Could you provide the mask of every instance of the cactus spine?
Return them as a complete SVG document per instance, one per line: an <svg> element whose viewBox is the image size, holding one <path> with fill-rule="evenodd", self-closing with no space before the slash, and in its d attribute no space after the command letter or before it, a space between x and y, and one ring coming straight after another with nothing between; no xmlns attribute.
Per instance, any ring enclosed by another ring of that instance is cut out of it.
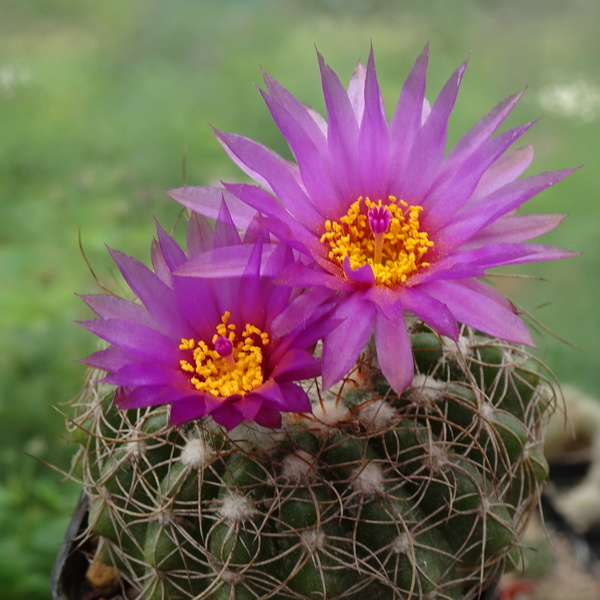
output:
<svg viewBox="0 0 600 600"><path fill-rule="evenodd" d="M519 347L487 337L464 327L458 343L446 340L416 321L411 336L416 371L412 386L398 398L388 387L368 349L348 377L335 390L321 391L318 381L309 382L314 414L289 415L280 431L242 424L228 434L208 419L189 423L177 430L167 425L168 407L159 407L119 412L112 404L113 392L100 385L95 371L75 404L76 420L70 426L74 438L81 444L73 465L90 499L89 527L84 536L98 540L96 559L117 567L145 600L206 599L214 600L299 599L470 599L489 581L519 560L519 537L536 505L540 486L548 472L541 450L544 420L556 401L538 362Z"/></svg>

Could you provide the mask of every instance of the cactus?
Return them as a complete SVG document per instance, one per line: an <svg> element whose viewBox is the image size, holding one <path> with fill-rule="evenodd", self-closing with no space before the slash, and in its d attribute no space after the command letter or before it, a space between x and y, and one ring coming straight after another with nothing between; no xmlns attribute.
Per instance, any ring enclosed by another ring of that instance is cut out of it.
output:
<svg viewBox="0 0 600 600"><path fill-rule="evenodd" d="M235 163L260 186L226 183L225 189L184 187L168 193L191 211L184 250L160 225L151 252L153 269L117 251L110 252L137 300L96 294L82 298L99 318L81 324L110 344L83 361L110 374L101 381L95 370L76 404L71 433L82 444L74 464L90 502L86 539L97 540L94 561L118 569L144 600L364 599L388 600L473 598L502 571L520 563L519 538L535 506L548 468L541 451L545 418L554 409L555 395L541 364L522 348L536 345L514 306L501 294L478 279L493 267L575 256L568 250L524 242L559 225L561 215L520 215L516 210L529 198L572 173L566 170L519 178L531 161L531 149L507 150L529 125L493 135L521 96L508 97L466 133L451 152L445 153L447 125L465 65L455 71L432 106L424 98L428 48L413 66L388 127L371 51L367 65L357 65L347 92L319 54L327 120L316 115L267 74L263 96L299 164L294 165L244 136L215 132Z"/></svg>
<svg viewBox="0 0 600 600"><path fill-rule="evenodd" d="M544 420L553 407L555 397L539 363L520 347L462 327L458 343L443 338L417 320L410 329L415 368L413 383L401 396L391 390L378 367L371 345L363 352L354 370L336 387L322 391L319 379L304 383L313 404L313 414L287 414L281 428L271 430L247 422L228 432L206 417L175 428L168 425L168 406L119 411L112 402L114 393L93 371L75 406L76 419L69 425L74 439L81 445L74 462L74 472L81 480L90 502L89 527L84 536L97 540L96 560L118 568L145 600L349 599L473 598L480 589L519 559L519 538L538 500L539 489L547 474L547 465L541 452Z"/></svg>

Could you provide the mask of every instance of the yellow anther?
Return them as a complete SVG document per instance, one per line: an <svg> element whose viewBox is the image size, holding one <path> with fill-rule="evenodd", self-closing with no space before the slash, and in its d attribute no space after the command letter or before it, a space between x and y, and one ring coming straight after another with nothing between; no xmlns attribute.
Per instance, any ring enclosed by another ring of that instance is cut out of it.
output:
<svg viewBox="0 0 600 600"><path fill-rule="evenodd" d="M195 371L194 367L188 362L184 360L180 360L180 366L182 370L194 373Z"/></svg>
<svg viewBox="0 0 600 600"><path fill-rule="evenodd" d="M421 259L434 244L428 237L428 233L420 231L419 214L424 209L420 206L412 206L403 200L398 200L393 196L389 196L387 202L374 202L367 198L360 197L349 207L348 212L337 221L325 221L325 232L321 237L321 242L327 243L330 249L328 255L330 259L336 261L342 266L347 256L352 270L367 264L371 265L377 285L394 288L405 282L409 276L430 264ZM371 209L384 206L389 210L390 221L385 233L375 235L372 231L367 213Z"/></svg>
<svg viewBox="0 0 600 600"><path fill-rule="evenodd" d="M186 350L191 349L194 347L195 343L194 339L182 339L180 344L179 347L180 350Z"/></svg>

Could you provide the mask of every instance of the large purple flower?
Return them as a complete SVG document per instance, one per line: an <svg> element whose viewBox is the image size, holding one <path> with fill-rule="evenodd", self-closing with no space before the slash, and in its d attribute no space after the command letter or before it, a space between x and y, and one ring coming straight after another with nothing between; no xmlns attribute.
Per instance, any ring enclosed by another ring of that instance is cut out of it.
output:
<svg viewBox="0 0 600 600"><path fill-rule="evenodd" d="M298 162L290 163L263 146L242 136L216 131L217 138L238 166L260 185L226 184L233 211L260 210L265 225L273 234L304 254L304 261L290 264L278 279L279 283L310 288L276 324L280 331L287 331L325 299L336 303L335 316L342 323L324 338L323 377L326 386L343 377L360 354L374 329L379 364L393 388L400 393L413 378L413 366L403 311L409 311L449 338L458 338L458 321L512 342L535 345L513 305L497 291L476 279L493 267L573 256L571 252L545 245L523 243L556 227L564 219L563 215L515 214L525 201L570 174L572 169L519 178L532 161L532 148L508 149L532 124L524 125L493 135L522 95L509 96L469 130L445 156L448 121L466 65L459 67L446 83L432 107L424 97L428 51L426 47L405 82L391 121L387 122L372 51L366 67L359 63L346 90L319 54L327 120L303 104L266 74L263 97ZM215 216L217 192L213 189L188 187L170 191L171 196L193 210Z"/></svg>
<svg viewBox="0 0 600 600"><path fill-rule="evenodd" d="M242 241L223 202L214 232L203 217L192 215L187 231L187 253L158 225L158 239L152 246L153 271L134 259L111 249L111 255L140 303L107 294L83 296L84 300L100 318L80 324L111 344L108 348L95 353L82 362L111 372L105 381L120 386L116 403L122 410L171 403L170 424L178 424L208 415L229 430L245 420L269 427L281 425L281 412L308 412L312 409L307 395L295 381L317 376L320 371L319 361L312 356L314 346L326 328L316 314L300 328L277 338L272 331L273 320L287 307L296 293L292 288L276 286L266 272L280 272L293 262L292 250L283 244L268 244L268 234L252 223ZM189 263L210 263L216 274L225 276L208 279L178 276L173 272ZM247 264L241 276L227 278L227 261L216 264L213 260L215 251Z"/></svg>

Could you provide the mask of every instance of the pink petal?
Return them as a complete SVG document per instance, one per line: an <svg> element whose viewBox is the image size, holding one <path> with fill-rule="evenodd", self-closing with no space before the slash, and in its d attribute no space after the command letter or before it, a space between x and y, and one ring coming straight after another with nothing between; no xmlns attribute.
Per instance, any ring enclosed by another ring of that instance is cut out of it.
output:
<svg viewBox="0 0 600 600"><path fill-rule="evenodd" d="M347 279L362 286L370 286L375 284L375 278L372 267L368 264L363 265L354 270L350 267L350 259L346 256L343 263L343 270Z"/></svg>
<svg viewBox="0 0 600 600"><path fill-rule="evenodd" d="M281 240L291 244L294 240L305 246L307 252L325 255L324 245L319 242L320 232L324 231L324 221L317 232L319 237L305 227L304 223L297 221L275 197L260 188L247 184L226 184L227 189L262 214L273 218L281 226L275 229L269 220L262 221L273 234Z"/></svg>
<svg viewBox="0 0 600 600"><path fill-rule="evenodd" d="M172 273L167 263L163 254L158 240L154 239L153 238L151 246L151 258L152 266L157 277L168 287L172 287Z"/></svg>
<svg viewBox="0 0 600 600"><path fill-rule="evenodd" d="M87 321L78 321L78 323L99 337L119 347L126 352L130 354L152 362L158 362L166 364L176 364L179 356L178 344L154 329L135 322L112 318Z"/></svg>
<svg viewBox="0 0 600 600"><path fill-rule="evenodd" d="M443 88L438 97L427 120L419 130L415 138L407 164L403 180L398 182L400 197L410 203L419 203L432 183L435 175L442 161L446 146L448 119L452 110L466 65L464 64L455 71Z"/></svg>
<svg viewBox="0 0 600 600"><path fill-rule="evenodd" d="M340 291L352 291L354 287L351 283L346 281L340 276L336 276L315 268L311 268L303 264L297 262L291 264L281 273L275 278L275 283L279 285L286 285L298 287L307 287L318 286L325 287L331 290Z"/></svg>
<svg viewBox="0 0 600 600"><path fill-rule="evenodd" d="M455 339L458 337L459 331L456 319L452 313L444 303L424 293L420 287L404 287L401 291L400 297L404 308L414 314L437 331L446 336Z"/></svg>
<svg viewBox="0 0 600 600"><path fill-rule="evenodd" d="M151 328L157 328L155 320L150 316L145 308L139 304L111 294L91 294L78 296L99 316L103 318L118 318L133 321Z"/></svg>
<svg viewBox="0 0 600 600"><path fill-rule="evenodd" d="M290 213L305 224L309 229L316 230L322 226L323 216L298 184L289 164L278 155L264 146L242 136L220 132L216 132L218 137L246 164L251 168L259 172L269 183L274 193Z"/></svg>
<svg viewBox="0 0 600 600"><path fill-rule="evenodd" d="M218 215L215 224L213 239L213 249L221 248L229 246L237 246L241 245L241 238L231 216L231 214L224 199L222 199Z"/></svg>
<svg viewBox="0 0 600 600"><path fill-rule="evenodd" d="M462 136L446 157L438 175L438 179L444 180L456 173L466 161L486 143L499 126L506 118L521 98L524 92L512 95L501 102L479 121L466 133Z"/></svg>
<svg viewBox="0 0 600 600"><path fill-rule="evenodd" d="M328 146L332 171L336 176L336 182L339 194L346 198L356 198L360 193L358 143L359 127L347 93L336 75L330 67L325 64L322 56L318 53L318 58L321 74L324 97L327 110L328 126Z"/></svg>
<svg viewBox="0 0 600 600"><path fill-rule="evenodd" d="M451 177L442 183L423 200L422 205L425 209L425 217L422 222L423 229L431 233L436 231L447 222L467 203L483 175L494 162L522 135L528 130L531 124L525 126L517 127L501 133L480 146L478 150L468 157Z"/></svg>
<svg viewBox="0 0 600 600"><path fill-rule="evenodd" d="M270 193L273 193L273 189L267 177L266 177L260 172L250 167L227 143L220 135L220 132L215 130L215 137L226 153L229 159L244 173L251 179L263 188Z"/></svg>
<svg viewBox="0 0 600 600"><path fill-rule="evenodd" d="M162 330L171 337L177 339L188 336L190 332L190 326L186 319L181 315L174 291L163 282L147 267L140 262L122 253L109 249L110 254L130 287L156 321Z"/></svg>
<svg viewBox="0 0 600 600"><path fill-rule="evenodd" d="M181 372L162 364L153 363L136 362L124 365L105 379L106 383L131 387L160 385L163 386L180 386L185 380Z"/></svg>
<svg viewBox="0 0 600 600"><path fill-rule="evenodd" d="M167 404L179 400L181 393L169 386L156 385L152 386L144 386L135 388L127 391L127 393L121 394L114 400L119 409L127 410ZM123 390L123 388L118 389Z"/></svg>
<svg viewBox="0 0 600 600"><path fill-rule="evenodd" d="M533 159L534 152L532 147L529 145L504 154L486 171L473 194L470 202L475 202L489 195L500 188L516 179L525 172L530 165Z"/></svg>
<svg viewBox="0 0 600 600"><path fill-rule="evenodd" d="M266 400L264 404L269 407L278 411L298 413L308 413L312 412L312 407L307 394L300 386L290 383L285 383L280 386L282 395L284 399L282 406L278 406L277 404L272 404L270 400Z"/></svg>
<svg viewBox="0 0 600 600"><path fill-rule="evenodd" d="M255 421L257 424L267 428L273 429L277 429L281 427L282 423L282 419L280 413L263 406L256 416Z"/></svg>
<svg viewBox="0 0 600 600"><path fill-rule="evenodd" d="M215 278L228 278L241 277L246 269L249 259L253 251L253 245L241 244L237 246L228 246L215 249L193 258L176 270L175 275L190 277ZM265 268L268 263L268 258L275 248L269 244L264 247L261 259L263 267L262 272L264 276L274 277L278 273L272 272L267 272Z"/></svg>
<svg viewBox="0 0 600 600"><path fill-rule="evenodd" d="M106 371L113 372L117 370L125 364L129 364L138 360L137 358L117 347L113 346L107 348L94 353L78 362Z"/></svg>
<svg viewBox="0 0 600 600"><path fill-rule="evenodd" d="M237 403L223 402L210 413L212 418L219 424L226 428L227 430L231 430L240 424L244 419L243 415L237 408Z"/></svg>
<svg viewBox="0 0 600 600"><path fill-rule="evenodd" d="M240 400L235 403L235 408L243 417L246 421L253 422L262 405L264 400L257 394L251 394L246 395ZM213 417L214 419L214 412Z"/></svg>
<svg viewBox="0 0 600 600"><path fill-rule="evenodd" d="M265 94L264 98L274 119L287 141L297 161L303 183L312 201L318 208L325 219L337 219L340 215L345 213L345 208L338 198L328 168L329 159L326 145L316 146L308 134L293 117L271 98Z"/></svg>
<svg viewBox="0 0 600 600"><path fill-rule="evenodd" d="M168 266L170 271L172 271L178 266L187 260L187 256L177 243L164 229L157 221L155 221L160 249L165 261Z"/></svg>
<svg viewBox="0 0 600 600"><path fill-rule="evenodd" d="M458 281L441 280L421 285L422 291L446 304L458 321L491 335L514 343L527 345L535 347L535 343L523 321L512 311L489 297L463 285Z"/></svg>
<svg viewBox="0 0 600 600"><path fill-rule="evenodd" d="M238 310L242 320L246 323L251 323L257 326L263 321L264 309L261 291L261 267L263 244L259 241L252 246L253 251L249 258L248 263L239 284Z"/></svg>
<svg viewBox="0 0 600 600"><path fill-rule="evenodd" d="M429 49L427 45L418 58L411 72L403 85L401 93L389 127L389 135L391 151L391 164L390 169L391 177L389 193L399 188L405 175L407 162L416 136L421 126L423 111Z"/></svg>
<svg viewBox="0 0 600 600"><path fill-rule="evenodd" d="M373 303L363 298L363 293L356 292L348 295L335 312L331 318L340 319L340 324L325 336L322 357L323 387L326 389L344 377L351 369L363 350L371 334L377 311Z"/></svg>
<svg viewBox="0 0 600 600"><path fill-rule="evenodd" d="M193 211L212 219L216 219L218 216L222 199L226 201L229 209L237 226L241 229L245 229L255 216L256 211L222 188L210 187L194 187L190 186L171 190L166 193L178 202Z"/></svg>
<svg viewBox="0 0 600 600"><path fill-rule="evenodd" d="M360 123L363 117L365 104L365 86L367 69L363 63L359 61L356 66L350 80L347 93L357 122Z"/></svg>
<svg viewBox="0 0 600 600"><path fill-rule="evenodd" d="M280 313L273 319L271 324L273 332L278 338L290 332L297 327L303 327L310 319L315 310L324 302L331 297L334 292L326 287L314 286L308 288L305 292L301 294Z"/></svg>
<svg viewBox="0 0 600 600"><path fill-rule="evenodd" d="M514 304L510 300L497 290L486 284L476 279L471 278L467 279L456 280L457 283L475 292L486 296L490 299L502 305L510 311L516 314L518 312Z"/></svg>
<svg viewBox="0 0 600 600"><path fill-rule="evenodd" d="M299 124L308 135L317 148L325 148L327 143L326 134L327 126L322 118L315 119L315 111L299 101L275 80L265 73L264 78L268 91L277 103L281 105Z"/></svg>
<svg viewBox="0 0 600 600"><path fill-rule="evenodd" d="M366 79L364 91L364 110L360 130L358 143L362 186L365 191L364 195L369 194L372 200L380 199L386 196L388 184L388 173L390 158L388 127L380 89L377 80L373 52L371 47L366 74Z"/></svg>
<svg viewBox="0 0 600 600"><path fill-rule="evenodd" d="M436 235L444 252L448 252L467 242L482 229L512 210L516 209L533 196L550 187L572 173L577 169L564 170L538 174L527 178L519 179L508 184L460 212L456 217L438 231Z"/></svg>
<svg viewBox="0 0 600 600"><path fill-rule="evenodd" d="M567 215L543 214L525 214L505 216L492 223L480 231L466 244L461 247L465 250L490 245L502 243L520 243L539 236L554 229L565 219Z"/></svg>
<svg viewBox="0 0 600 600"><path fill-rule="evenodd" d="M393 290L382 286L374 285L365 292L365 298L370 300L377 306L379 310L385 314L388 319L392 320L397 319L401 319L403 309L400 292L402 288L399 290Z"/></svg>
<svg viewBox="0 0 600 600"><path fill-rule="evenodd" d="M186 233L186 245L189 258L194 257L213 248L213 239L214 233L212 228L206 217L193 211L190 216Z"/></svg>
<svg viewBox="0 0 600 600"><path fill-rule="evenodd" d="M375 321L375 341L377 353L377 359L382 372L391 387L397 394L401 394L413 379L414 371L412 352L406 325L403 319L390 321L379 311Z"/></svg>
<svg viewBox="0 0 600 600"><path fill-rule="evenodd" d="M303 350L295 349L291 349L280 359L271 375L278 383L281 381L296 381L305 379L309 379L318 375L319 367L318 360L314 358L311 354Z"/></svg>
<svg viewBox="0 0 600 600"><path fill-rule="evenodd" d="M174 426L198 419L206 415L206 408L205 404L206 396L199 394L182 397L172 404L170 413L169 424Z"/></svg>

